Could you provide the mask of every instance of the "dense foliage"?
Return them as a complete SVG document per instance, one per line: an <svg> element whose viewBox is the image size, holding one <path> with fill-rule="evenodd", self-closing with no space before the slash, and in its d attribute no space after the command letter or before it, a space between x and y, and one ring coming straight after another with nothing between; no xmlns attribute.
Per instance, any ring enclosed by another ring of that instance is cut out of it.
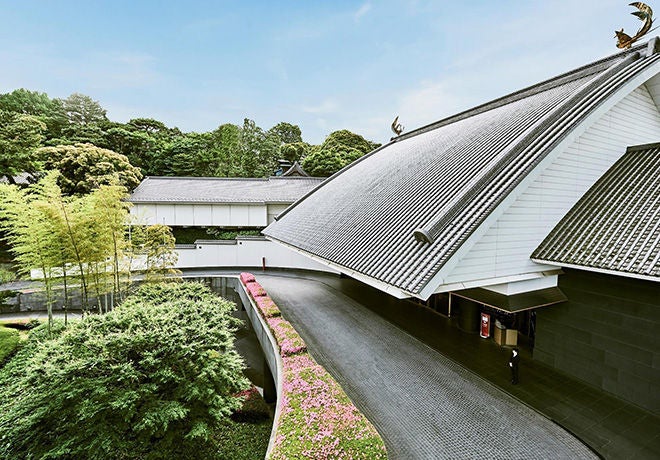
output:
<svg viewBox="0 0 660 460"><path fill-rule="evenodd" d="M190 283L147 284L113 311L105 315L88 316L65 329L57 327L58 333L49 338L42 327L34 330L25 346L0 372L0 458L102 458L106 459L217 458L217 433L225 429L230 415L242 406L242 397L236 395L249 386L242 374L242 362L233 345L237 320L230 315L235 305L216 296L200 284Z"/></svg>
<svg viewBox="0 0 660 460"><path fill-rule="evenodd" d="M103 185L119 185L128 190L134 189L141 181L142 175L139 169L131 165L126 157L113 151L97 147L91 144L77 144L73 145L62 145L55 147L44 147L37 150L37 157L46 170L59 170L58 184L65 195L84 194L90 193Z"/></svg>
<svg viewBox="0 0 660 460"><path fill-rule="evenodd" d="M66 197L57 184L58 174L54 172L48 174L36 184L26 188L20 188L14 185L0 184L0 227L14 257L15 262L21 273L29 274L35 269L44 283L50 324L52 320L53 287L55 283L63 283L65 304L68 300L67 287L74 282L80 286L83 310L88 308L90 298L96 298L100 310L102 296L111 292L115 301L120 300L131 283L131 270L145 270L148 280L156 280L171 273L176 260L174 248L174 239L168 226L158 225L147 227L138 227L127 233L128 215L128 204L125 200L126 188L116 185L103 185L88 194Z"/></svg>
<svg viewBox="0 0 660 460"><path fill-rule="evenodd" d="M4 363L7 358L14 352L19 343L19 331L16 329L6 327L0 324L0 367Z"/></svg>
<svg viewBox="0 0 660 460"><path fill-rule="evenodd" d="M378 146L347 130L335 131L319 147L304 143L300 126L282 121L268 129L261 128L253 120L245 118L242 125L226 123L211 132L197 133L184 133L177 128L170 128L160 121L148 118L137 118L124 123L110 121L100 103L85 95L75 93L64 99L50 99L47 94L23 89L18 90L0 95L0 176L11 176L23 172L34 172L57 167L70 182L80 183L80 175L69 177L69 173L81 168L71 164L61 167L52 164L47 157L36 155L36 148L47 146L56 147L88 144L122 155L144 175L157 176L260 177L271 176L278 168L278 160L302 161L308 158L307 165L317 176L330 174ZM83 181L87 184L103 183L104 177L127 168L117 168L117 161L111 161L96 170L86 160L81 167L87 174ZM69 186L61 185L67 194ZM116 169L108 170L108 163Z"/></svg>
<svg viewBox="0 0 660 460"><path fill-rule="evenodd" d="M320 147L312 149L311 153L304 158L302 165L308 174L319 177L325 177L333 174L381 145L368 141L361 136L346 130L340 130L332 133L328 136Z"/></svg>

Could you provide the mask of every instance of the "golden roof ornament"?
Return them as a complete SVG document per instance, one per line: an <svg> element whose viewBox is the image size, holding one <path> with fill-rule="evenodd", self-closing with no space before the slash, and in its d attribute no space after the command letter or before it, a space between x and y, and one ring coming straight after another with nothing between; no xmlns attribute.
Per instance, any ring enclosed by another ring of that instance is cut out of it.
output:
<svg viewBox="0 0 660 460"><path fill-rule="evenodd" d="M631 13L631 14L637 16L643 23L637 33L632 37L623 32L623 28L619 31L615 31L617 42L617 47L623 49L628 49L638 40L644 35L650 31L653 24L653 18L652 20L653 11L647 4L640 2L634 2L629 4L639 10Z"/></svg>
<svg viewBox="0 0 660 460"><path fill-rule="evenodd" d="M403 132L404 128L400 123L398 123L399 116L397 115L391 125L391 128L394 133L398 136Z"/></svg>

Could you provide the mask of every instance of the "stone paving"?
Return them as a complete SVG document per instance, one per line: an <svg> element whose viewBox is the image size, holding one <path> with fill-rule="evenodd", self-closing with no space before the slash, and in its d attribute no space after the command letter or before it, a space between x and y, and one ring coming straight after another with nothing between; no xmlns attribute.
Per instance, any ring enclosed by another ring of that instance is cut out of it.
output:
<svg viewBox="0 0 660 460"><path fill-rule="evenodd" d="M391 459L457 459L598 458L595 454L579 441L560 427L489 383L424 344L337 290L317 280L258 274L257 279L266 289L304 338L313 356L335 376L350 397L372 422L383 436Z"/></svg>

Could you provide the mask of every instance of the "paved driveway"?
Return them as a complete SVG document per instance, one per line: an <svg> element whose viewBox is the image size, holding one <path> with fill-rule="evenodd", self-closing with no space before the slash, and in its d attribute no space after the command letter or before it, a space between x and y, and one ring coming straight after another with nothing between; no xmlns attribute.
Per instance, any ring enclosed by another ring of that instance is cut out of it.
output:
<svg viewBox="0 0 660 460"><path fill-rule="evenodd" d="M388 322L319 279L259 274L256 278L266 289L304 338L313 356L333 374L354 402L372 422L384 438L391 459L439 459L444 458L495 459L597 458L588 448L555 424Z"/></svg>

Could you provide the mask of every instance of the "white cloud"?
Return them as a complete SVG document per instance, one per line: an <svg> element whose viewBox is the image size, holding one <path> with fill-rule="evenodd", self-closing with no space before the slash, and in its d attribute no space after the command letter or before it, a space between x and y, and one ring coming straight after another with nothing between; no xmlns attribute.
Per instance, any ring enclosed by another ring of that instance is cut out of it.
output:
<svg viewBox="0 0 660 460"><path fill-rule="evenodd" d="M358 21L370 11L372 7L370 2L366 2L354 13L353 17L356 22Z"/></svg>

